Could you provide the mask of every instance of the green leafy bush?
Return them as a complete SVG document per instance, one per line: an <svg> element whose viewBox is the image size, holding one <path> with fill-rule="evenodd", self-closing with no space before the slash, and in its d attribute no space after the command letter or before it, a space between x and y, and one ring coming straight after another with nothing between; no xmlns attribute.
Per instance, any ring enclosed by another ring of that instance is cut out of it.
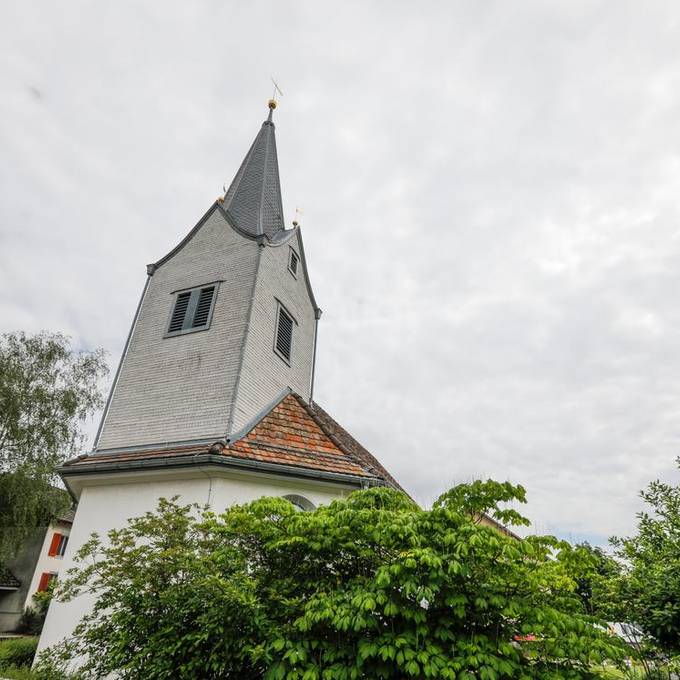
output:
<svg viewBox="0 0 680 680"><path fill-rule="evenodd" d="M0 669L6 669L12 667L30 667L36 651L38 640L34 637L22 637L18 638L11 638L0 641Z"/></svg>
<svg viewBox="0 0 680 680"><path fill-rule="evenodd" d="M86 589L98 597L93 611L78 627L73 638L48 654L65 662L82 656L85 677L98 678L114 672L119 678L174 679L321 680L439 678L451 680L600 677L594 667L619 662L627 652L622 643L607 633L605 623L586 614L576 587L592 567L589 553L549 537L533 536L521 541L479 521L485 514L512 526L527 522L517 511L500 508L504 502L525 502L523 488L489 481L457 486L442 496L430 511L421 510L404 495L385 488L365 490L311 512L299 513L286 499L264 498L217 515L162 499L156 512L131 520L125 528L109 532L106 542L94 537L79 551L80 566L58 588L57 597L68 600Z"/></svg>
<svg viewBox="0 0 680 680"><path fill-rule="evenodd" d="M631 537L610 539L623 568L622 575L613 581L612 594L606 593L607 598L617 603L621 620L635 621L664 655L680 655L680 486L662 482L658 480L651 483L640 494L648 508L638 514L637 533ZM676 462L680 468L680 457Z"/></svg>
<svg viewBox="0 0 680 680"><path fill-rule="evenodd" d="M22 615L17 628L17 632L39 636L42 630L53 592L53 584L50 584L47 590L33 594L33 606L26 607Z"/></svg>
<svg viewBox="0 0 680 680"><path fill-rule="evenodd" d="M16 632L33 635L40 635L44 624L45 615L33 607L26 607L23 613L16 628Z"/></svg>

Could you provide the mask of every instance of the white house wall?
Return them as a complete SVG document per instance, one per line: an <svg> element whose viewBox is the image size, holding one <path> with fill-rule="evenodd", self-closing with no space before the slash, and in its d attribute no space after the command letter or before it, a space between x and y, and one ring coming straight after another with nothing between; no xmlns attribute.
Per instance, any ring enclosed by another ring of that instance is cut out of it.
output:
<svg viewBox="0 0 680 680"><path fill-rule="evenodd" d="M64 565L64 557L56 555L50 557L49 550L54 534L58 533L65 536L70 536L71 527L70 524L57 522L50 525L45 535L32 577L24 606L33 606L33 596L38 590L41 577L43 573L50 573L59 574Z"/></svg>
<svg viewBox="0 0 680 680"><path fill-rule="evenodd" d="M117 473L116 479L100 479L83 488L62 567L63 573L73 565L73 556L94 531L104 536L109 529L123 527L128 518L138 516L155 508L160 497L170 498L179 494L179 503L209 504L214 511L219 512L236 503L243 503L265 496L301 495L316 505L325 504L350 492L350 487L315 481L303 481L260 473L239 473L208 468L176 473ZM90 595L83 595L73 601L66 603L52 601L39 644L39 651L58 642L70 634L83 616L90 611L94 600Z"/></svg>

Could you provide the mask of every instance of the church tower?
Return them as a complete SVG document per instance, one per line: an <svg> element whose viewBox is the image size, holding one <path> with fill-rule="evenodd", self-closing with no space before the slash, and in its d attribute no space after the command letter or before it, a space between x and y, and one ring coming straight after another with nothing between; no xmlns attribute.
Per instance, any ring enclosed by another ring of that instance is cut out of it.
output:
<svg viewBox="0 0 680 680"><path fill-rule="evenodd" d="M95 444L96 452L111 451L133 447L227 440L287 387L309 402L311 396L317 322L321 314L310 287L300 228L285 229L273 117L275 103L272 99L266 119L224 197L215 202L185 238L173 250L147 268L148 276Z"/></svg>
<svg viewBox="0 0 680 680"><path fill-rule="evenodd" d="M212 507L216 511L264 496L282 496L305 511L366 486L400 486L373 456L312 399L317 323L321 315L310 286L300 228L285 229L273 118L274 101L268 115L224 197L216 201L181 242L165 256L147 267L148 276L125 346L92 452L68 460L58 471L78 506L64 559L63 572L73 565L75 554L94 532L102 535L155 508L159 498L179 497L180 502ZM93 606L92 596L85 594L69 602L52 601L39 644L39 652L68 636Z"/></svg>

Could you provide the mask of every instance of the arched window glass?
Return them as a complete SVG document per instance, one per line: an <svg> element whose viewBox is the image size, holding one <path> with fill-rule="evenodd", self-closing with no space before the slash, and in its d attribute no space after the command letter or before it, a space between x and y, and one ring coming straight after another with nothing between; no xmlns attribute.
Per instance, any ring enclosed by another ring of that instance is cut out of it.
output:
<svg viewBox="0 0 680 680"><path fill-rule="evenodd" d="M300 511L311 511L315 509L314 504L306 498L300 495L296 494L288 494L283 497L288 500Z"/></svg>

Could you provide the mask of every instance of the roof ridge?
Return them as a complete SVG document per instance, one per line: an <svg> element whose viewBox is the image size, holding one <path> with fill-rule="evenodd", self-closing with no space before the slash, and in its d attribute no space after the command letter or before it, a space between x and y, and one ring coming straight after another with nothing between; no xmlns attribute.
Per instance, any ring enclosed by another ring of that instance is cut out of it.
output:
<svg viewBox="0 0 680 680"><path fill-rule="evenodd" d="M291 387L286 387L270 402L264 407L252 418L244 425L240 429L226 437L226 442L227 446L242 439L258 426L260 422L280 404L288 395L293 393Z"/></svg>
<svg viewBox="0 0 680 680"><path fill-rule="evenodd" d="M327 426L323 419L319 418L312 405L306 402L301 396L292 391L292 396L296 397L299 402L310 416L320 428L333 443L338 448L346 455L352 459L356 464L370 474L377 477L382 477L382 475L377 475L376 472L382 472L378 469L372 469L352 451L346 447L343 443Z"/></svg>
<svg viewBox="0 0 680 680"><path fill-rule="evenodd" d="M333 440L339 442L341 449L345 452L362 467L382 478L389 485L411 497L408 493L387 470L373 454L367 449L350 433L332 418L317 402L313 402L313 407L310 406L311 412L313 416L321 425L325 432L331 432L329 423L325 422L324 417L335 427L342 431L343 434L349 438L351 444L357 447L362 454L357 456L357 452L350 449L333 433ZM318 411L322 414L320 417Z"/></svg>

